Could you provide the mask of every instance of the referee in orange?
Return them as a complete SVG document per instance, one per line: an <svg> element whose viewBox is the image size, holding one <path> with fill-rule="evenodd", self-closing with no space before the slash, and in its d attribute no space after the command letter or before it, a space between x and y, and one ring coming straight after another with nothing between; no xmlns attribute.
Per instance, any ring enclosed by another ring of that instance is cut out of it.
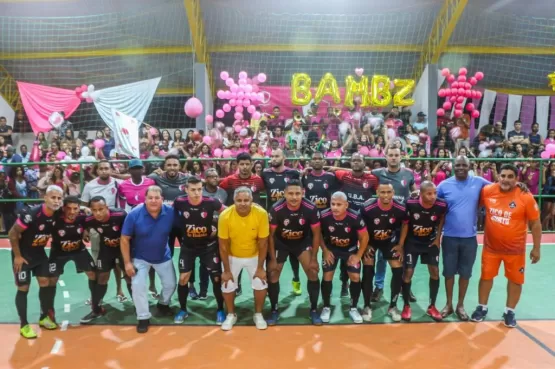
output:
<svg viewBox="0 0 555 369"><path fill-rule="evenodd" d="M481 205L485 207L485 215L484 246L482 256L481 278L479 284L479 304L470 319L475 322L480 322L484 320L488 311L487 303L493 283L493 279L497 276L501 263L503 262L506 278L508 279L506 308L503 316L505 326L512 328L516 327L515 308L520 299L524 278L526 259L526 239L529 226L533 237L533 248L530 253L530 258L533 265L540 260L540 248L542 232L542 228L538 206L532 194L523 192L517 187L518 169L511 164L503 164L499 176L499 182L483 187L481 195Z"/></svg>

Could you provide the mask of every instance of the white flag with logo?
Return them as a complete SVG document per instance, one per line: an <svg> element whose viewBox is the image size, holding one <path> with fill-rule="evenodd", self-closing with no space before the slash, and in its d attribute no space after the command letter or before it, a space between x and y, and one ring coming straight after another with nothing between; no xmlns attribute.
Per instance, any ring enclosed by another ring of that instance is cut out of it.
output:
<svg viewBox="0 0 555 369"><path fill-rule="evenodd" d="M136 119L114 109L112 109L113 120L114 124L113 131L115 143L115 149L118 154L140 159L139 142L139 130L140 124Z"/></svg>

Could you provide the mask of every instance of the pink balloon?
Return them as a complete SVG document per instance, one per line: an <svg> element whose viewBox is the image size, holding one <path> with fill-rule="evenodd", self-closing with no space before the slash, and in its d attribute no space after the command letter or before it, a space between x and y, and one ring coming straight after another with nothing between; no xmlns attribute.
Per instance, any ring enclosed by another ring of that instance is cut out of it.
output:
<svg viewBox="0 0 555 369"><path fill-rule="evenodd" d="M484 73L480 71L479 71L475 73L475 78L479 81L483 79L484 77Z"/></svg>
<svg viewBox="0 0 555 369"><path fill-rule="evenodd" d="M82 87L81 88L82 92L86 91L88 90L88 86L84 84L80 86Z"/></svg>
<svg viewBox="0 0 555 369"><path fill-rule="evenodd" d="M241 91L237 93L237 97L240 99L243 99L245 95L246 94L242 91Z"/></svg>
<svg viewBox="0 0 555 369"><path fill-rule="evenodd" d="M446 77L449 76L450 72L449 68L443 68L441 72L441 75Z"/></svg>
<svg viewBox="0 0 555 369"><path fill-rule="evenodd" d="M438 96L441 97L445 97L446 95L445 96L445 91L444 89L440 89L438 92Z"/></svg>
<svg viewBox="0 0 555 369"><path fill-rule="evenodd" d="M227 78L225 83L226 83L227 86L230 87L235 84L233 78Z"/></svg>
<svg viewBox="0 0 555 369"><path fill-rule="evenodd" d="M249 131L245 128L242 128L240 132L239 133L240 136L243 137L247 136L248 132Z"/></svg>
<svg viewBox="0 0 555 369"><path fill-rule="evenodd" d="M454 116L457 117L457 118L462 116L462 111L457 109L457 110L454 111Z"/></svg>
<svg viewBox="0 0 555 369"><path fill-rule="evenodd" d="M438 117L441 117L445 115L445 110L441 108L439 108L436 113Z"/></svg>
<svg viewBox="0 0 555 369"><path fill-rule="evenodd" d="M230 99L231 97L231 91L227 90L225 91L224 92L224 99Z"/></svg>
<svg viewBox="0 0 555 369"><path fill-rule="evenodd" d="M480 91L476 91L476 98L478 99L482 98L482 92Z"/></svg>
<svg viewBox="0 0 555 369"><path fill-rule="evenodd" d="M252 85L252 79L250 78L245 79L247 80L247 84Z"/></svg>
<svg viewBox="0 0 555 369"><path fill-rule="evenodd" d="M458 96L456 99L457 102L460 103L464 102L465 99L464 96Z"/></svg>
<svg viewBox="0 0 555 369"><path fill-rule="evenodd" d="M238 76L239 76L240 79L247 79L248 75L247 76L247 72L243 71L241 71Z"/></svg>
<svg viewBox="0 0 555 369"><path fill-rule="evenodd" d="M240 132L242 128L241 125L237 124L235 125L234 126L234 130L237 134L238 133Z"/></svg>
<svg viewBox="0 0 555 369"><path fill-rule="evenodd" d="M66 153L63 151L59 151L56 155L56 159L58 160L62 160L66 157Z"/></svg>
<svg viewBox="0 0 555 369"><path fill-rule="evenodd" d="M255 110L256 112L256 107L253 105L251 105L247 107L247 111L251 114L254 114Z"/></svg>
<svg viewBox="0 0 555 369"><path fill-rule="evenodd" d="M244 91L247 93L249 93L253 91L253 86L250 84L248 84L244 86Z"/></svg>
<svg viewBox="0 0 555 369"><path fill-rule="evenodd" d="M453 88L459 88L459 83L456 81L452 83L451 86Z"/></svg>
<svg viewBox="0 0 555 369"><path fill-rule="evenodd" d="M465 75L459 75L457 79L460 82L466 82L467 78Z"/></svg>
<svg viewBox="0 0 555 369"><path fill-rule="evenodd" d="M470 98L472 95L471 90L465 90L464 96L468 98Z"/></svg>
<svg viewBox="0 0 555 369"><path fill-rule="evenodd" d="M444 102L443 105L443 109L446 110L450 110L452 107L452 103L450 102Z"/></svg>
<svg viewBox="0 0 555 369"><path fill-rule="evenodd" d="M100 149L104 148L105 144L105 141L102 139L97 139L93 142L95 148Z"/></svg>
<svg viewBox="0 0 555 369"><path fill-rule="evenodd" d="M266 81L267 77L264 73L259 73L257 77L257 79L260 83L264 83Z"/></svg>
<svg viewBox="0 0 555 369"><path fill-rule="evenodd" d="M257 111L255 111L252 116L253 119L255 120L259 120L261 117L261 113Z"/></svg>
<svg viewBox="0 0 555 369"><path fill-rule="evenodd" d="M540 157L543 159L549 159L551 155L549 152L545 151L543 151L542 153L541 151Z"/></svg>
<svg viewBox="0 0 555 369"><path fill-rule="evenodd" d="M548 144L546 147L546 151L551 154L555 154L555 144Z"/></svg>
<svg viewBox="0 0 555 369"><path fill-rule="evenodd" d="M208 124L212 124L214 119L212 115L206 115L205 120L206 123Z"/></svg>
<svg viewBox="0 0 555 369"><path fill-rule="evenodd" d="M243 118L243 114L239 112L237 112L234 114L234 118L237 120L242 120Z"/></svg>
<svg viewBox="0 0 555 369"><path fill-rule="evenodd" d="M455 103L455 109L457 110L461 110L463 109L463 105L461 103L457 103L456 105Z"/></svg>
<svg viewBox="0 0 555 369"><path fill-rule="evenodd" d="M208 136L204 136L203 139L203 143L204 143L210 146L212 143L212 137Z"/></svg>
<svg viewBox="0 0 555 369"><path fill-rule="evenodd" d="M226 71L222 71L220 74L220 78L225 81L229 78L229 73Z"/></svg>
<svg viewBox="0 0 555 369"><path fill-rule="evenodd" d="M451 76L450 74L447 78L447 81L450 83L454 82L456 78L455 77L455 76L451 74Z"/></svg>
<svg viewBox="0 0 555 369"><path fill-rule="evenodd" d="M243 106L239 105L238 104L235 108L235 112L239 113L243 113L244 109Z"/></svg>
<svg viewBox="0 0 555 369"><path fill-rule="evenodd" d="M217 95L218 98L220 99L224 99L225 97L225 92L222 90L218 90Z"/></svg>
<svg viewBox="0 0 555 369"><path fill-rule="evenodd" d="M473 110L471 114L472 117L474 118L478 118L480 116L480 112L477 110Z"/></svg>
<svg viewBox="0 0 555 369"><path fill-rule="evenodd" d="M246 79L244 79L240 78L238 82L239 85L243 86L247 84L247 83Z"/></svg>
<svg viewBox="0 0 555 369"><path fill-rule="evenodd" d="M216 148L213 153L214 157L221 158L223 153L221 149L220 148Z"/></svg>
<svg viewBox="0 0 555 369"><path fill-rule="evenodd" d="M248 99L244 99L243 102L243 106L245 107L249 107L251 105L251 101Z"/></svg>
<svg viewBox="0 0 555 369"><path fill-rule="evenodd" d="M222 108L224 112L230 112L231 110L231 106L233 105L228 104L224 104Z"/></svg>
<svg viewBox="0 0 555 369"><path fill-rule="evenodd" d="M253 84L252 88L252 92L259 92L259 86L254 84Z"/></svg>
<svg viewBox="0 0 555 369"><path fill-rule="evenodd" d="M473 111L475 108L474 104L473 103L469 103L466 105L466 109L469 111Z"/></svg>
<svg viewBox="0 0 555 369"><path fill-rule="evenodd" d="M465 67L461 67L459 70L459 75L466 75L468 71L467 70Z"/></svg>
<svg viewBox="0 0 555 369"><path fill-rule="evenodd" d="M231 92L230 94L230 98L232 99L236 99L237 97L237 93L235 92Z"/></svg>
<svg viewBox="0 0 555 369"><path fill-rule="evenodd" d="M458 95L458 89L454 88L451 88L451 95L454 96Z"/></svg>
<svg viewBox="0 0 555 369"><path fill-rule="evenodd" d="M232 152L230 150L226 149L224 149L222 154L223 158L230 158L232 156Z"/></svg>
<svg viewBox="0 0 555 369"><path fill-rule="evenodd" d="M92 103L93 101L93 99L91 97L87 97L86 100L87 103Z"/></svg>
<svg viewBox="0 0 555 369"><path fill-rule="evenodd" d="M232 98L232 99L229 100L229 104L231 107L235 107L237 105L236 100Z"/></svg>
<svg viewBox="0 0 555 369"><path fill-rule="evenodd" d="M465 91L465 89L463 88L459 88L458 91L458 95L464 95Z"/></svg>
<svg viewBox="0 0 555 369"><path fill-rule="evenodd" d="M236 105L238 106L242 106L243 102L243 100L241 99L237 99L236 101Z"/></svg>
<svg viewBox="0 0 555 369"><path fill-rule="evenodd" d="M475 85L479 82L478 81L475 77L471 77L469 80L469 82L471 85Z"/></svg>
<svg viewBox="0 0 555 369"><path fill-rule="evenodd" d="M223 110L219 109L216 112L216 117L221 119L222 118L226 115L225 114Z"/></svg>
<svg viewBox="0 0 555 369"><path fill-rule="evenodd" d="M472 90L470 90L471 92L471 96L472 98L476 98L476 91Z"/></svg>
<svg viewBox="0 0 555 369"><path fill-rule="evenodd" d="M238 90L239 89L237 84L232 84L230 87L230 91L233 92L237 92Z"/></svg>
<svg viewBox="0 0 555 369"><path fill-rule="evenodd" d="M457 101L457 97L455 96L451 96L449 100L452 104L453 103Z"/></svg>
<svg viewBox="0 0 555 369"><path fill-rule="evenodd" d="M194 97L193 97L189 99L188 99L185 104L184 110L187 116L191 118L197 118L202 113L203 109L202 103L201 102L198 98Z"/></svg>
<svg viewBox="0 0 555 369"><path fill-rule="evenodd" d="M451 94L451 89L449 88L445 88L444 91L446 97L451 96L452 92Z"/></svg>

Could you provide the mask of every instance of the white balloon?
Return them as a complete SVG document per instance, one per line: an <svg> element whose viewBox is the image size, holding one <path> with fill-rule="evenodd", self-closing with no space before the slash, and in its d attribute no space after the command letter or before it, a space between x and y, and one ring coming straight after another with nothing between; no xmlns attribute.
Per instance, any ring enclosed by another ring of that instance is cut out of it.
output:
<svg viewBox="0 0 555 369"><path fill-rule="evenodd" d="M354 119L356 120L360 120L361 116L362 115L358 112L355 112L353 116Z"/></svg>
<svg viewBox="0 0 555 369"><path fill-rule="evenodd" d="M90 97L90 95L88 91L86 91L82 93L81 96L81 97L85 99Z"/></svg>

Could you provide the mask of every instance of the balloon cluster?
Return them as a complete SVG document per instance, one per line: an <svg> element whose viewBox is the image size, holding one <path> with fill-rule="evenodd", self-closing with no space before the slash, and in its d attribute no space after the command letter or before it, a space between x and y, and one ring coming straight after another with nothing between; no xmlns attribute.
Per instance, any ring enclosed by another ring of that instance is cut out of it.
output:
<svg viewBox="0 0 555 369"><path fill-rule="evenodd" d="M265 91L260 91L259 84L265 82L267 77L264 73L260 73L252 78L248 78L247 72L243 71L239 72L237 84L227 71L221 71L220 77L226 84L230 90L217 90L217 97L222 100L229 100L223 105L222 109L218 109L215 114L217 118L222 118L234 108L234 116L235 120L242 120L245 109L250 113L253 119L258 120L261 116L260 112L256 112L256 104L261 103L268 103L271 95Z"/></svg>
<svg viewBox="0 0 555 369"><path fill-rule="evenodd" d="M548 159L554 156L555 156L555 144L549 144L547 145L546 146L545 151L541 152L540 156L541 156L542 159Z"/></svg>
<svg viewBox="0 0 555 369"><path fill-rule="evenodd" d="M94 85L92 85L92 84L88 86L83 84L82 86L75 88L75 92L78 97L83 101L86 101L87 103L91 103L94 101L93 96L95 89Z"/></svg>
<svg viewBox="0 0 555 369"><path fill-rule="evenodd" d="M452 74L448 68L442 69L441 74L446 77L450 87L441 89L437 92L439 97L446 97L442 107L437 110L437 116L443 116L454 107L453 115L457 118L461 117L465 108L463 104L466 98L474 98L478 99L482 97L482 92L472 89L478 82L483 79L484 73L479 71L472 77L467 77L468 70L463 67L459 69L459 75L456 77ZM466 109L473 118L477 118L481 115L472 102L471 103L466 104Z"/></svg>

